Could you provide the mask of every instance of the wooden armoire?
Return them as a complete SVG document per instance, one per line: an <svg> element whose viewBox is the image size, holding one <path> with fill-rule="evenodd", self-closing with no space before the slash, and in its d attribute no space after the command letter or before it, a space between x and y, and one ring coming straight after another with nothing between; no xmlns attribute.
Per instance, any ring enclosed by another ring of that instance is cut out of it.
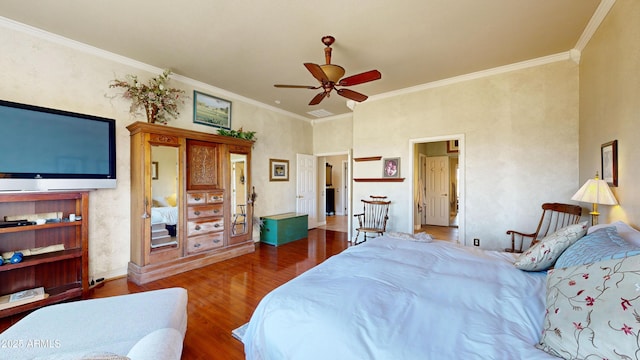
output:
<svg viewBox="0 0 640 360"><path fill-rule="evenodd" d="M251 180L250 171L252 141L142 122L136 122L128 126L131 138L131 253L127 277L138 285L254 251L255 247L252 237L252 206L249 192Z"/></svg>

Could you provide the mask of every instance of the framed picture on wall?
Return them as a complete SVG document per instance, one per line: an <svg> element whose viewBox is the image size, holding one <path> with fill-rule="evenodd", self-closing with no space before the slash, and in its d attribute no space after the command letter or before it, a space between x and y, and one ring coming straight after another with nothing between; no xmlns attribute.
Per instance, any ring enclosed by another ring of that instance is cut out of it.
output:
<svg viewBox="0 0 640 360"><path fill-rule="evenodd" d="M447 152L450 153L455 153L459 152L459 141L457 140L448 140L447 143Z"/></svg>
<svg viewBox="0 0 640 360"><path fill-rule="evenodd" d="M611 186L618 187L618 175L617 152L617 139L612 141L601 145L601 163L602 179L604 180Z"/></svg>
<svg viewBox="0 0 640 360"><path fill-rule="evenodd" d="M196 91L194 91L194 115L193 122L199 124L217 127L225 129L231 129L231 102L226 100L222 99Z"/></svg>
<svg viewBox="0 0 640 360"><path fill-rule="evenodd" d="M157 180L159 179L158 168L158 162L152 162L151 165L151 172L152 180Z"/></svg>
<svg viewBox="0 0 640 360"><path fill-rule="evenodd" d="M400 160L399 156L394 158L383 158L383 173L382 178L400 178Z"/></svg>
<svg viewBox="0 0 640 360"><path fill-rule="evenodd" d="M270 167L270 181L289 181L289 161L280 159L269 159Z"/></svg>

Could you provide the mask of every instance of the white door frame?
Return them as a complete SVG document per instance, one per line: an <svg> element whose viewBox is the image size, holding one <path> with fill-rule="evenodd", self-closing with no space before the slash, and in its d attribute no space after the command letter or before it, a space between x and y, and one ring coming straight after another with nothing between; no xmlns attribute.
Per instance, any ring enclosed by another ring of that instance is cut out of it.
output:
<svg viewBox="0 0 640 360"><path fill-rule="evenodd" d="M410 164L415 164L416 153L415 148L415 144L453 140L458 140L459 180L459 187L458 238L458 242L466 246L467 244L466 238L465 215L465 195L466 191L465 156L465 134L453 134L449 135L412 139L409 140L409 144ZM407 206L409 210L407 214L413 214L412 219L416 218L414 201L410 201ZM415 189L417 181L410 181L410 194L415 194ZM418 174L414 174L415 169L412 165L409 169L411 179L417 178Z"/></svg>
<svg viewBox="0 0 640 360"><path fill-rule="evenodd" d="M420 213L415 217L418 218L418 223L414 224L414 228L420 229L423 224L426 224L426 213L425 209L426 199L426 183L427 179L426 174L423 170L426 166L426 160L427 156L424 154L419 154L418 169L418 173L417 175L419 180L418 184L423 186L417 190L421 193L419 197L423 201L419 204L420 208L421 206ZM422 180L422 182L419 181Z"/></svg>
<svg viewBox="0 0 640 360"><path fill-rule="evenodd" d="M350 182L348 165L348 160L343 160L341 166L341 172L342 170L341 179L341 187L342 191L341 196L341 211L342 215L348 216L348 186Z"/></svg>
<svg viewBox="0 0 640 360"><path fill-rule="evenodd" d="M346 189L347 195L342 197L347 199L346 205L347 209L347 227L347 231L348 239L351 239L352 235L352 193L353 189L352 172L352 157L353 159L352 149L350 149L345 151L339 152L323 153L315 154L316 158L320 157L335 156L347 156L347 173L345 177L343 177L343 181L347 183Z"/></svg>

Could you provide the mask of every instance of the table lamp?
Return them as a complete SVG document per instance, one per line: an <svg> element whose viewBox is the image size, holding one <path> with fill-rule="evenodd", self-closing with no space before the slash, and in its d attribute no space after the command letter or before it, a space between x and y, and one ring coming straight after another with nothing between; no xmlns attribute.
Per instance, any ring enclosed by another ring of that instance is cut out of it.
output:
<svg viewBox="0 0 640 360"><path fill-rule="evenodd" d="M599 213L597 208L598 204L607 205L617 205L618 203L605 180L599 179L598 173L596 173L595 179L590 179L573 195L571 199L581 202L592 203L592 210L590 213L592 220L592 226L598 224L598 219Z"/></svg>

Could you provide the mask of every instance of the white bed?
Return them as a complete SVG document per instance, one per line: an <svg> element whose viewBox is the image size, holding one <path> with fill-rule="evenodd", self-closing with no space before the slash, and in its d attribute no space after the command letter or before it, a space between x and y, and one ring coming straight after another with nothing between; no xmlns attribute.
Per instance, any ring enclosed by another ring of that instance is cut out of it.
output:
<svg viewBox="0 0 640 360"><path fill-rule="evenodd" d="M545 310L546 272L523 272L513 266L515 255L464 247L443 241L419 242L394 238L386 235L346 250L269 293L255 310L243 339L247 359L505 359L558 359L534 347L540 337Z"/></svg>
<svg viewBox="0 0 640 360"><path fill-rule="evenodd" d="M176 225L178 217L178 207L172 207L168 206L166 207L152 207L151 210L152 211L151 218L151 223L154 224L163 223L167 225Z"/></svg>

